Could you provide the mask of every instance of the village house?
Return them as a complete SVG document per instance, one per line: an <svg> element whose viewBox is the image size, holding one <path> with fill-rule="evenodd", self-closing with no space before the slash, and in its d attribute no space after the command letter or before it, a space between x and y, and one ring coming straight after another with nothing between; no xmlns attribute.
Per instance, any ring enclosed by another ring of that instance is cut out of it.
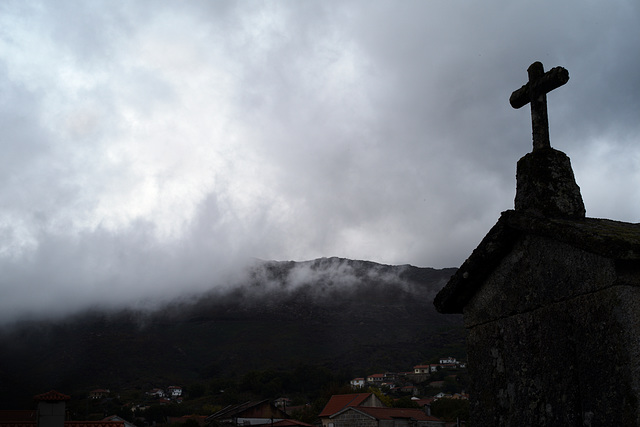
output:
<svg viewBox="0 0 640 427"><path fill-rule="evenodd" d="M277 408L281 408L282 409L286 412L286 408L290 407L292 402L290 398L285 397L282 397L275 399L273 403Z"/></svg>
<svg viewBox="0 0 640 427"><path fill-rule="evenodd" d="M174 398L182 396L183 389L181 388L183 387L175 386L169 386L167 389L169 397L172 398Z"/></svg>
<svg viewBox="0 0 640 427"><path fill-rule="evenodd" d="M145 393L149 396L157 398L161 398L165 397L165 393L164 390L157 388L155 388Z"/></svg>
<svg viewBox="0 0 640 427"><path fill-rule="evenodd" d="M89 393L89 398L92 399L101 399L108 396L110 394L110 390L106 389L94 389L96 390L91 390Z"/></svg>
<svg viewBox="0 0 640 427"><path fill-rule="evenodd" d="M367 407L355 406L345 408L329 417L329 427L445 427L445 422L419 409Z"/></svg>
<svg viewBox="0 0 640 427"><path fill-rule="evenodd" d="M406 386L398 387L397 389L400 393L405 394L409 394L413 396L417 396L418 394L418 389L416 386L412 385L404 385Z"/></svg>
<svg viewBox="0 0 640 427"><path fill-rule="evenodd" d="M250 426L270 424L291 418L285 412L271 403L266 399L261 401L251 401L236 405L230 405L215 413L206 418L207 425L216 424L224 424L232 426Z"/></svg>
<svg viewBox="0 0 640 427"><path fill-rule="evenodd" d="M359 393L355 394L333 395L318 416L322 423L323 427L330 427L330 417L345 408L353 406L372 407L383 407L385 406L375 394L371 393Z"/></svg>
<svg viewBox="0 0 640 427"><path fill-rule="evenodd" d="M380 385L385 379L385 375L380 373L376 374L374 374L367 376L367 383L374 385Z"/></svg>
<svg viewBox="0 0 640 427"><path fill-rule="evenodd" d="M451 399L462 400L467 400L469 399L469 395L466 393L454 393L451 397Z"/></svg>
<svg viewBox="0 0 640 427"><path fill-rule="evenodd" d="M354 389L363 388L365 385L365 379L363 378L355 378L350 381L351 388Z"/></svg>
<svg viewBox="0 0 640 427"><path fill-rule="evenodd" d="M430 365L417 365L413 367L415 375L416 374L427 374L431 372Z"/></svg>
<svg viewBox="0 0 640 427"><path fill-rule="evenodd" d="M392 387L394 383L398 378L398 374L391 372L386 372L384 373L380 373L374 374L367 376L366 381L369 384L378 387L387 386Z"/></svg>

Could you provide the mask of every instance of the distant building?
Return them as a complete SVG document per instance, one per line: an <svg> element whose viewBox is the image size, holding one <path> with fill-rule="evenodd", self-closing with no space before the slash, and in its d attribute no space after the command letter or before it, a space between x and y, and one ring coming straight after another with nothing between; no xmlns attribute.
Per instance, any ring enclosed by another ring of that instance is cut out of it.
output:
<svg viewBox="0 0 640 427"><path fill-rule="evenodd" d="M157 388L155 388L145 393L148 395L154 397L161 398L165 396L165 394L164 390Z"/></svg>
<svg viewBox="0 0 640 427"><path fill-rule="evenodd" d="M106 389L96 389L89 392L89 398L92 399L100 399L106 397L110 394L110 390Z"/></svg>
<svg viewBox="0 0 640 427"><path fill-rule="evenodd" d="M399 388L399 392L405 394L410 394L413 396L417 396L418 394L418 389L416 386L412 385L407 385Z"/></svg>
<svg viewBox="0 0 640 427"><path fill-rule="evenodd" d="M176 386L169 386L167 389L170 398L180 397L181 396L183 391L182 387Z"/></svg>
<svg viewBox="0 0 640 427"><path fill-rule="evenodd" d="M281 408L286 412L286 408L290 407L292 402L291 399L284 397L280 397L273 402L276 407Z"/></svg>
<svg viewBox="0 0 640 427"><path fill-rule="evenodd" d="M427 373L427 374L431 372L430 365L417 365L415 366L414 367L414 373L417 374L423 374Z"/></svg>
<svg viewBox="0 0 640 427"><path fill-rule="evenodd" d="M367 382L371 384L378 385L384 381L385 379L385 375L380 373L376 374L372 374L368 376L367 377Z"/></svg>
<svg viewBox="0 0 640 427"><path fill-rule="evenodd" d="M354 389L363 388L365 385L365 379L363 378L355 378L350 381L351 388Z"/></svg>

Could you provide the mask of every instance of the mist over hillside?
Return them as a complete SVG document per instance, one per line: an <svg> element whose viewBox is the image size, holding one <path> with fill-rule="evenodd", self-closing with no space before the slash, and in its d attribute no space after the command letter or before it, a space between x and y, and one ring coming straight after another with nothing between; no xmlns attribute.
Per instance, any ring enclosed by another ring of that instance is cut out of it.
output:
<svg viewBox="0 0 640 427"><path fill-rule="evenodd" d="M257 261L246 271L243 282L174 300L154 309L92 310L51 321L31 320L3 328L0 334L0 400L15 402L17 396L23 399L53 388L69 393L84 394L93 388L128 389L191 383L226 376L237 376L253 369L290 370L302 365L321 365L349 376L366 375L372 370L409 370L414 365L447 352L462 357L463 337L461 317L437 314L432 303L435 293L442 288L454 270L382 265L371 262L332 258L324 258L306 262Z"/></svg>

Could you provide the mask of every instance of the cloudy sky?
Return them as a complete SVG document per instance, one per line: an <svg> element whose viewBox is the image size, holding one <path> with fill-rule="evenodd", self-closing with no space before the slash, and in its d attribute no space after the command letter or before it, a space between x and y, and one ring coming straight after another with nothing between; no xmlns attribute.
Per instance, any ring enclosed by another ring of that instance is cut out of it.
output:
<svg viewBox="0 0 640 427"><path fill-rule="evenodd" d="M0 3L0 306L3 320L46 310L80 309L90 303L109 305L218 285L241 263L252 258L297 261L333 256L436 268L460 266L504 210L514 207L516 161L532 149L529 106L514 111L508 103L509 94L527 81L527 66L539 59L547 69L561 65L569 70L570 82L548 95L551 144L569 155L587 208L587 216L640 222L640 4L636 1L434 1L46 1L5 0Z"/></svg>

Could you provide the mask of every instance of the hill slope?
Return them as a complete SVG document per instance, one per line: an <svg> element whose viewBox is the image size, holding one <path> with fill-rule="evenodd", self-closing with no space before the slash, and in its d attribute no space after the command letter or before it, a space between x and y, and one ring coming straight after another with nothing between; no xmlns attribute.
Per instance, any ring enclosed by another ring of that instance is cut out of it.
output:
<svg viewBox="0 0 640 427"><path fill-rule="evenodd" d="M324 258L307 262L256 262L242 283L224 290L213 290L195 299L172 302L155 311L143 313L131 310L110 313L97 311L77 315L53 322L27 322L0 333L0 401L14 402L17 396L30 396L55 388L70 393L85 393L92 388L102 387L115 389L186 384L215 377L238 375L252 369L292 369L300 365L322 365L349 375L363 375L372 370L407 370L416 364L443 353L462 356L463 337L461 317L437 314L432 304L433 297L455 270L380 265L375 263L334 258Z"/></svg>

